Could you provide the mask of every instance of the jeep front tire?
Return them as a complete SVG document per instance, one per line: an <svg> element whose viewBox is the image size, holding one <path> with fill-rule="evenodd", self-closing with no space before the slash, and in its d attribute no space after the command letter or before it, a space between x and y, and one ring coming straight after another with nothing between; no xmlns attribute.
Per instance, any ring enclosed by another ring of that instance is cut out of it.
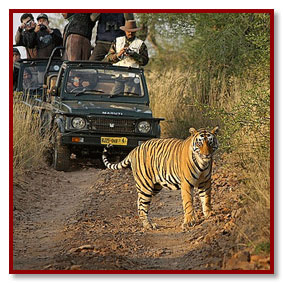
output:
<svg viewBox="0 0 283 283"><path fill-rule="evenodd" d="M57 133L55 136L54 148L53 153L53 168L58 171L68 171L70 167L71 160L70 159L70 153L71 155L69 148L65 145L63 145L62 146L60 136L61 138L61 134L57 132Z"/></svg>

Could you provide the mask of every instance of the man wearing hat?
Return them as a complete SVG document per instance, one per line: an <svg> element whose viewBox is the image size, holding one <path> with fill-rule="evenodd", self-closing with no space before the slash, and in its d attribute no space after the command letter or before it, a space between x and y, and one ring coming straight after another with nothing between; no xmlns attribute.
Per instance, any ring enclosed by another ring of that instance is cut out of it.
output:
<svg viewBox="0 0 283 283"><path fill-rule="evenodd" d="M125 66L129 66L138 68L147 64L149 59L148 54L147 48L144 42L136 37L136 32L141 29L136 26L136 20L129 20L124 24L126 25L119 28L125 32L125 36L120 37L116 38L115 42L113 42L111 46L108 54L105 59L105 61L114 63L112 65Z"/></svg>
<svg viewBox="0 0 283 283"><path fill-rule="evenodd" d="M54 29L49 27L49 22L48 17L46 14L42 13L43 14L39 14L37 18L37 22L36 26L34 30L34 45L36 46L37 50L37 58L49 57L51 54L53 49L58 46L62 46L63 42L62 36L60 31L58 30L60 29ZM58 51L56 56L60 56L60 52Z"/></svg>
<svg viewBox="0 0 283 283"><path fill-rule="evenodd" d="M13 50L13 63L14 63L20 60L21 59L21 55L18 49L14 47Z"/></svg>

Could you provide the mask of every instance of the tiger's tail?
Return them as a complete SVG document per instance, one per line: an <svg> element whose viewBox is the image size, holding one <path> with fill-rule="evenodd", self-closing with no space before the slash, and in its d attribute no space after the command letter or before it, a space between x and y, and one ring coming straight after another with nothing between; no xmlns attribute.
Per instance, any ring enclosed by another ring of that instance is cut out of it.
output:
<svg viewBox="0 0 283 283"><path fill-rule="evenodd" d="M107 156L108 151L107 148L109 147L105 147L103 151L102 158L102 160L105 166L110 169L114 170L118 170L129 167L130 163L130 157L128 154L125 158L125 159L118 163L112 163L108 161Z"/></svg>

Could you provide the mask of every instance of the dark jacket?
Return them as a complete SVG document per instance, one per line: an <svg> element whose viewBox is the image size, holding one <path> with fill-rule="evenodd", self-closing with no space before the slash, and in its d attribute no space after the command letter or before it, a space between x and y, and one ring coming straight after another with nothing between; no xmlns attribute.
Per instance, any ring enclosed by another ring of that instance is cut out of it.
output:
<svg viewBox="0 0 283 283"><path fill-rule="evenodd" d="M124 36L125 32L120 29L120 26L123 26L125 23L124 13L101 13L99 19L97 28L97 32L96 41L102 41L113 42L117 37Z"/></svg>
<svg viewBox="0 0 283 283"><path fill-rule="evenodd" d="M61 33L58 29L51 29L53 33L50 33L46 30L41 30L36 33L35 32L35 37L34 42L36 46L37 50L37 58L45 57L49 57L51 55L52 51L55 47L63 45L63 41ZM58 51L56 55L59 56L60 52Z"/></svg>
<svg viewBox="0 0 283 283"><path fill-rule="evenodd" d="M67 20L70 22L65 26L64 31L64 42L70 34L77 34L85 37L91 40L92 32L92 30L95 24L90 18L91 13L68 13L67 16Z"/></svg>

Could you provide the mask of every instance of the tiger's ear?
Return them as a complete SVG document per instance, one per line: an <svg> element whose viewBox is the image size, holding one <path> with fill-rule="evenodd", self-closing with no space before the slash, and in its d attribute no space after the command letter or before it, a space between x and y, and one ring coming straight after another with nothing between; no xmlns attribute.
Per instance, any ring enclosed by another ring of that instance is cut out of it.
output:
<svg viewBox="0 0 283 283"><path fill-rule="evenodd" d="M198 131L194 128L190 128L189 131L191 135L193 135Z"/></svg>
<svg viewBox="0 0 283 283"><path fill-rule="evenodd" d="M216 135L218 132L219 128L217 125L211 132L211 133Z"/></svg>

